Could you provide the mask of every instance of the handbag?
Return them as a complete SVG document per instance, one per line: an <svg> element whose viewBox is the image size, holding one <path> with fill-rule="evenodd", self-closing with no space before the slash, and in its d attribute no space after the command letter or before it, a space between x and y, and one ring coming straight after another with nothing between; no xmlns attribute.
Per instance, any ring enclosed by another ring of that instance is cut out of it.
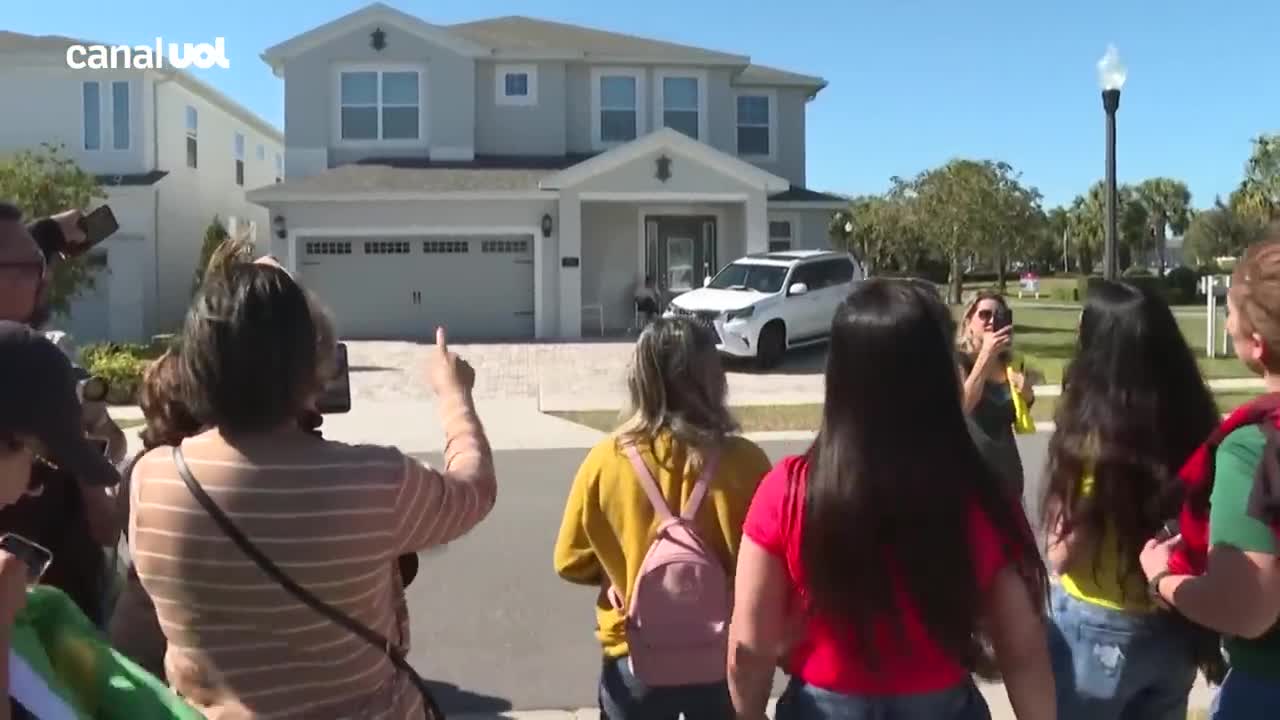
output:
<svg viewBox="0 0 1280 720"><path fill-rule="evenodd" d="M337 608L325 602L295 582L246 537L203 489L190 471L180 447L176 446L172 448L172 456L178 472L191 493L220 528L259 568L295 598L326 618L384 652L395 669L407 676L422 696L427 720L446 720L427 683L413 668L406 659L404 651L388 639Z"/></svg>

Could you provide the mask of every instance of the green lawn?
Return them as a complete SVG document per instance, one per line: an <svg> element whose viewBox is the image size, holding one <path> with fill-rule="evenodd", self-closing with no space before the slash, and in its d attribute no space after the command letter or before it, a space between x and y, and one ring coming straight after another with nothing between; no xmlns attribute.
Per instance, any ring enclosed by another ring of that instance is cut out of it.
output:
<svg viewBox="0 0 1280 720"><path fill-rule="evenodd" d="M123 429L127 429L139 427L145 424L144 420L134 418L136 419L125 419L116 421L117 426Z"/></svg>
<svg viewBox="0 0 1280 720"><path fill-rule="evenodd" d="M1015 327L1014 348L1025 361L1028 368L1037 370L1043 375L1042 384L1060 384L1064 368L1074 351L1080 312L1076 309L1019 307L1014 311ZM1244 377L1250 377L1249 373L1235 357L1209 359L1204 357L1206 317L1178 315L1176 320L1196 354L1205 377L1210 379ZM953 310L958 322L963 311L963 306L955 306Z"/></svg>
<svg viewBox="0 0 1280 720"><path fill-rule="evenodd" d="M780 431L815 431L821 422L822 404L804 404L802 405L754 406L734 407L732 411L744 433ZM619 413L612 411L567 411L547 413L557 417L604 432L610 432L617 428L620 420ZM1220 412L1226 413L1254 397L1258 393L1242 392L1226 392L1215 395ZM1032 408L1033 418L1038 422L1052 421L1057 397L1045 397L1039 399Z"/></svg>

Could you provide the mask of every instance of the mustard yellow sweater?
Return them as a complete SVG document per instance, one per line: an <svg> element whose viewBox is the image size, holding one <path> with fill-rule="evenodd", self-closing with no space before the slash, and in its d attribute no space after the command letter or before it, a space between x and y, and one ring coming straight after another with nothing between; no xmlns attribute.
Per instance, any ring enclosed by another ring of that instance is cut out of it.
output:
<svg viewBox="0 0 1280 720"><path fill-rule="evenodd" d="M555 571L568 582L601 587L597 602L597 635L608 658L628 655L624 613L613 609L604 592L613 581L627 601L642 562L655 537L657 517L629 461L614 436L593 447L574 478L554 552ZM731 438L722 450L717 471L694 522L701 538L719 558L731 577L734 572L745 517L758 484L771 467L768 458L758 446L743 438ZM650 447L640 444L641 455L673 512L679 512L691 494L700 472L691 466L689 449L664 433Z"/></svg>

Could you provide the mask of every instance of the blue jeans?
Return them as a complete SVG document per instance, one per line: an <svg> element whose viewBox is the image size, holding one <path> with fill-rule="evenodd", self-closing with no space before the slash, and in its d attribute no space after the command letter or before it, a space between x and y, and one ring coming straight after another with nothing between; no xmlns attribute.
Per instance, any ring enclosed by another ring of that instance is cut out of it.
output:
<svg viewBox="0 0 1280 720"><path fill-rule="evenodd" d="M1059 719L1067 720L1186 720L1189 693L1198 673L1190 644L1172 616L1162 612L1143 614L1112 610L1073 597L1055 584L1053 591L1049 646L1055 678Z"/></svg>
<svg viewBox="0 0 1280 720"><path fill-rule="evenodd" d="M603 666L599 691L599 704L602 720L676 720L683 713L685 720L725 720L735 717L726 681L712 684L648 688L632 672L627 657L614 659L606 658Z"/></svg>
<svg viewBox="0 0 1280 720"><path fill-rule="evenodd" d="M916 694L876 696L844 695L815 687L793 677L778 703L775 720L990 720L991 715L985 699L971 680L950 689L936 692Z"/></svg>
<svg viewBox="0 0 1280 720"><path fill-rule="evenodd" d="M1228 672L1211 705L1210 720L1269 720L1276 717L1277 709L1280 705L1280 682L1244 673L1233 668Z"/></svg>

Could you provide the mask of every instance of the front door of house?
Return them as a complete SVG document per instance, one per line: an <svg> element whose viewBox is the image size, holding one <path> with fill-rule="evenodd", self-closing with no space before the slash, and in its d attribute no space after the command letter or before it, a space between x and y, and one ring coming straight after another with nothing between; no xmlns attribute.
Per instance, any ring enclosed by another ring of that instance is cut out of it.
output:
<svg viewBox="0 0 1280 720"><path fill-rule="evenodd" d="M646 274L654 279L660 292L666 299L702 286L704 278L713 276L719 269L716 247L716 225L714 217L690 216L648 216L645 223L646 231L645 264Z"/></svg>

